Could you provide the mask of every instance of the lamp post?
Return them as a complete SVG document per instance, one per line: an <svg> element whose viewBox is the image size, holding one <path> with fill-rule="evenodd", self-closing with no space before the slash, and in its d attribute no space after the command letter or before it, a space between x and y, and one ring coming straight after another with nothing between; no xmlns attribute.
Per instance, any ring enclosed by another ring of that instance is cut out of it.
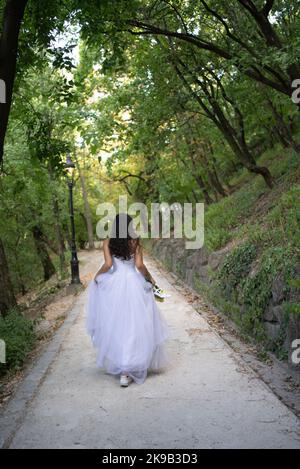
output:
<svg viewBox="0 0 300 469"><path fill-rule="evenodd" d="M75 165L71 158L70 154L67 153L66 162L63 167L67 170L68 176L67 180L69 191L69 206L71 226L71 263L70 261L71 267L71 284L81 284L79 273L79 262L77 256L75 233L74 215L73 198L74 175Z"/></svg>

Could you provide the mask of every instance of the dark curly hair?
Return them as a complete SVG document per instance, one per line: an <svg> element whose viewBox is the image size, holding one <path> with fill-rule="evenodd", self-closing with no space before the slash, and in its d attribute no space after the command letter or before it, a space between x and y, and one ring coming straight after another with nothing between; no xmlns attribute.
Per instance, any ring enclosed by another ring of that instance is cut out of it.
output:
<svg viewBox="0 0 300 469"><path fill-rule="evenodd" d="M133 235L135 234L129 229L129 225L132 221L132 218L127 214L117 214L112 227L111 236L109 240L109 247L111 254L115 256L124 260L129 260L134 251L134 244L139 244L139 239L135 236L131 236L130 233Z"/></svg>

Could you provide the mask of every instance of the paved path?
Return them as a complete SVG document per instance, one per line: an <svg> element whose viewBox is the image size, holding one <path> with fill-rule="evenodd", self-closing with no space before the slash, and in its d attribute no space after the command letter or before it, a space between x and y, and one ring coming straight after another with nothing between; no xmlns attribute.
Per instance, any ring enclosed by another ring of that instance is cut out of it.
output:
<svg viewBox="0 0 300 469"><path fill-rule="evenodd" d="M150 374L143 385L132 384L129 388L120 388L117 378L95 368L95 351L91 346L84 327L86 291L81 294L67 320L21 385L0 419L0 441L3 446L13 448L188 448L300 448L300 430L299 421L252 372L209 326L205 320L189 305L184 297L169 283L153 260L146 261L161 285L173 296L160 306L172 332L167 347L173 364L163 373ZM95 254L84 268L95 270L99 260L99 254Z"/></svg>

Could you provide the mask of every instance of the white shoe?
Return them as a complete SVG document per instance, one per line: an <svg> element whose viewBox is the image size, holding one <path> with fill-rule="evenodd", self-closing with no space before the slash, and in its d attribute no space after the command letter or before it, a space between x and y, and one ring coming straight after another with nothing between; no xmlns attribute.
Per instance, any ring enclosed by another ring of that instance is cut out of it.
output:
<svg viewBox="0 0 300 469"><path fill-rule="evenodd" d="M163 298L168 298L172 295L166 294L164 290L159 287L157 286L159 285L154 285L153 288L154 295L158 297L158 298L165 299Z"/></svg>
<svg viewBox="0 0 300 469"><path fill-rule="evenodd" d="M120 379L120 383L121 387L128 387L129 384L133 381L131 377L125 374L121 374Z"/></svg>

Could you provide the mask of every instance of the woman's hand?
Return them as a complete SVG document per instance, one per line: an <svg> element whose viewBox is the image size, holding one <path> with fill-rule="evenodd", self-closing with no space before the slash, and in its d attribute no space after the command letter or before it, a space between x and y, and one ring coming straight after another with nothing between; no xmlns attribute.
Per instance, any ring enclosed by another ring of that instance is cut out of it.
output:
<svg viewBox="0 0 300 469"><path fill-rule="evenodd" d="M146 273L145 277L146 281L150 283L154 286L156 285L156 283L154 279L153 278L149 272L149 277Z"/></svg>

